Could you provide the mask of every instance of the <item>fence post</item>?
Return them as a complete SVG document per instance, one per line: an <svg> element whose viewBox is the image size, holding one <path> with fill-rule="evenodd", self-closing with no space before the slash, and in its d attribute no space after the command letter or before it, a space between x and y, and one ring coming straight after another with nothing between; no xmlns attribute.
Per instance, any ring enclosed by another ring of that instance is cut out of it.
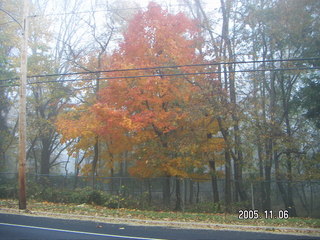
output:
<svg viewBox="0 0 320 240"><path fill-rule="evenodd" d="M181 191L185 194L184 195L182 198L182 202L181 200L182 204L182 212L185 212L185 204L187 196L185 195L187 195L186 188L186 179L184 178L182 182L182 187L183 191Z"/></svg>

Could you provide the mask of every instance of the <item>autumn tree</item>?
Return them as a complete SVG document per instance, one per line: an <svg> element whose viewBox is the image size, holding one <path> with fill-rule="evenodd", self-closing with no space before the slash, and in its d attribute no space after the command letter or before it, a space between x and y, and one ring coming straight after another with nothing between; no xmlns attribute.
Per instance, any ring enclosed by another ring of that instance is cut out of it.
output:
<svg viewBox="0 0 320 240"><path fill-rule="evenodd" d="M194 77L178 76L198 71L192 68L182 66L200 62L201 60L196 48L200 39L198 30L195 22L189 19L182 14L171 14L154 3L150 3L147 11L137 13L130 22L127 30L124 35L124 40L112 56L112 69L127 69L127 71L108 73L108 77L122 77L122 79L109 80L100 92L98 103L93 108L97 115L101 117L101 123L108 123L115 113L123 116L119 124L127 129L130 136L140 148L137 165L141 170L145 169L145 177L152 176L165 176L166 180L164 184L164 201L169 204L170 198L170 176L183 177L187 176L186 171L187 158L176 147L178 144L179 134L188 128L190 117L190 105L195 104L194 97L199 89L195 83L200 77ZM157 66L178 66L173 68L161 68ZM135 75L144 75L147 77L135 77ZM179 191L179 180L176 186ZM181 198L177 194L177 201ZM138 73L135 69L140 69ZM178 203L177 208L181 208Z"/></svg>
<svg viewBox="0 0 320 240"><path fill-rule="evenodd" d="M62 47L65 47L63 53L74 72L88 72L92 73L80 75L84 78L91 79L91 81L81 81L68 84L73 89L72 94L73 104L65 106L65 114L61 114L57 122L58 130L63 136L62 142L72 144L68 149L69 155L75 155L79 158L76 162L76 178L82 166L82 174L92 177L92 186L95 187L96 180L98 176L114 176L115 170L118 160L122 165L122 160L127 161L118 157L120 143L115 147L116 144L111 135L101 139L97 131L88 121L95 121L86 117L91 107L97 100L101 82L101 75L100 71L108 67L108 55L111 51L114 39L122 28L126 25L125 19L133 14L134 8L125 11L112 9L125 3L101 4L103 3L91 3L89 14L78 16L66 17L66 21L70 25L64 25L64 20L61 25L66 29L66 33L69 33L68 29L72 26L78 31L82 29L89 29L81 34L81 38L77 38L61 33L61 37L65 37ZM69 124L78 135L72 134L62 126ZM85 1L75 1L73 12L78 10L80 2L82 5ZM108 12L100 12L101 8L104 10L108 8ZM85 38L87 41L80 41ZM80 133L85 132L85 134Z"/></svg>
<svg viewBox="0 0 320 240"><path fill-rule="evenodd" d="M236 41L237 37L235 31L237 22L232 20L236 17L235 10L237 1L229 0L220 0L221 21L219 23L217 19L210 18L208 13L204 7L202 2L198 0L193 1L185 0L192 13L201 23L203 36L207 40L205 45L206 53L210 59L220 60L223 64L218 64L217 68L216 85L211 91L217 93L207 100L215 110L216 109L215 117L218 123L220 131L226 144L224 153L225 163L225 194L226 210L229 211L231 202L231 181L233 176L235 183L235 200L246 201L247 195L242 182L242 178L244 162L243 146L240 126L242 120L238 97L237 80L235 72L236 66L233 62L237 61L238 56L235 50L239 41ZM221 28L216 27L221 23Z"/></svg>
<svg viewBox="0 0 320 240"><path fill-rule="evenodd" d="M256 136L263 136L258 142L264 145L258 145L259 159L260 163L265 162L264 169L259 170L262 177L263 173L267 182L271 182L272 176L272 169L274 166L275 172L275 177L278 187L286 208L290 211L290 215L296 216L295 204L293 200L293 192L294 166L304 153L298 143L298 139L304 137L295 133L299 132L297 126L303 126L299 123L303 120L302 114L297 112L294 107L293 100L297 87L301 83L301 78L304 74L299 71L282 71L260 74L255 74L254 77L262 82L254 84L254 90L255 94L261 94L259 99L255 101L256 107L262 106L262 115L256 115L257 130L261 132ZM315 23L308 10L308 4L313 4L312 2L300 1L275 1L268 4L258 0L257 9L252 8L248 9L248 22L252 29L253 45L254 49L252 53L255 58L259 57L264 60L269 59L279 59L280 63L270 63L262 62L260 66L255 66L264 68L269 67L274 68L278 67L283 68L299 68L302 64L298 62L289 63L281 61L286 59L299 58L304 56L304 51L311 46L305 46L306 42L310 41L308 27ZM265 197L266 201L264 207L270 209L271 205L270 198L270 184L265 184ZM258 53L262 46L262 54Z"/></svg>
<svg viewBox="0 0 320 240"><path fill-rule="evenodd" d="M271 209L272 181L275 181L286 208L290 209L290 215L295 216L293 184L296 176L313 172L307 162L311 154L315 164L317 160L315 143L309 144L315 129L310 121L308 126L303 125L304 115L317 122L317 105L312 100L317 97L316 91L318 78L317 74L307 74L301 71L287 71L276 69L301 68L319 65L317 61L307 60L303 63L285 60L289 58L311 57L313 51L317 53L318 17L316 11L318 3L314 1L286 1L238 0L220 0L220 18L212 18L211 9L207 9L201 0L184 0L196 21L192 21L181 14L171 14L154 3L150 4L147 11L141 11L133 17L126 28L121 41L110 58L101 58L98 51L69 52L76 57L74 63L88 70L106 70L95 77L100 81L92 83L78 83L79 93L90 93L92 98L81 98L83 105L71 105L65 122L59 123L64 139L76 139L83 144L83 152L92 151L93 143L89 135L96 134L103 146L101 150L109 153L104 156L112 162L121 161L121 154L132 157L130 174L142 178L164 176L164 200L169 203L170 181L175 177L176 190L180 188L179 177L208 178L207 171L201 172L202 176L196 176L196 170L210 168L215 203L220 200L217 188L217 176L225 178L225 195L226 211L230 210L231 201L247 201L247 192L242 178L249 174L259 181L260 209ZM210 66L190 66L190 64L207 62L203 60L216 61ZM100 164L101 170L113 171L113 165ZM96 37L98 49L104 51L102 38ZM217 173L216 166L221 166L225 173ZM181 196L176 192L178 210ZM89 21L89 26L95 34L93 23ZM64 123L77 127L64 128ZM217 70L216 74L203 73ZM91 91L85 91L85 87L91 87ZM235 184L232 192L232 179Z"/></svg>
<svg viewBox="0 0 320 240"><path fill-rule="evenodd" d="M41 24L37 15L40 11L46 12L47 10L42 2L37 2L31 6L30 11L36 16L29 19L30 23L30 30L28 44L29 53L28 68L28 75L42 75L42 77L29 78L28 95L27 99L28 103L28 116L27 120L28 136L28 146L27 157L30 163L29 165L30 169L37 173L48 175L53 167L61 165L60 157L66 148L66 145L62 145L59 140L59 134L56 130L54 123L63 106L69 99L71 91L62 81L66 78L62 74L70 70L62 65L63 57L56 52L59 47L55 44L53 31L48 29L53 24L47 19L42 19ZM48 44L51 40L53 44ZM35 82L39 82L37 85Z"/></svg>

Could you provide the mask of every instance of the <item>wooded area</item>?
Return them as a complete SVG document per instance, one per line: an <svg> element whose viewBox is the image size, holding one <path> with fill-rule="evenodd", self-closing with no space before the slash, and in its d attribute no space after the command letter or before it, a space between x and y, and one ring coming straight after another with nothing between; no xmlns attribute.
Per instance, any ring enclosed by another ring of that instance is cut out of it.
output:
<svg viewBox="0 0 320 240"><path fill-rule="evenodd" d="M30 28L28 44L27 129L27 169L30 174L71 173L77 176L90 177L94 189L100 177L120 177L131 176L143 179L160 177L167 180L162 182L164 204L170 204L171 180L175 179L175 210L181 210L181 178L199 181L210 178L212 182L213 201L217 203L224 199L225 212L229 210L232 203L249 201L248 190L244 186L244 181L249 179L259 182L263 209L271 209L271 182L275 181L286 209L290 216L297 216L293 194L293 181L320 180L320 151L319 147L320 109L320 2L316 0L216 0L217 8L203 0L185 0L161 6L153 1L145 8L131 1L120 1L114 2L74 0L66 2L37 1L32 3L29 15ZM18 101L21 27L22 11L19 1L5 0L0 5L0 172L16 172L18 148ZM224 179L224 197L219 196L218 179ZM57 4L54 8L57 12L51 14L52 4ZM232 182L236 194L232 194Z"/></svg>

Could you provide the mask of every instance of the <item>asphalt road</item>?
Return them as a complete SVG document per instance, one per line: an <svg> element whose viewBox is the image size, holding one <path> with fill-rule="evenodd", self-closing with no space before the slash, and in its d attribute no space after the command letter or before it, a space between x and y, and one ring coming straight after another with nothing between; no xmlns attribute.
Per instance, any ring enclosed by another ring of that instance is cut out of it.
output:
<svg viewBox="0 0 320 240"><path fill-rule="evenodd" d="M146 240L158 240L162 239L171 240L223 240L273 240L277 239L284 240L311 240L320 238L303 236L289 235L266 233L243 232L233 231L209 230L179 229L167 227L139 226L116 224L102 223L90 221L84 221L57 219L41 217L34 217L21 215L7 214L0 214L0 240L81 240L116 240L123 239Z"/></svg>

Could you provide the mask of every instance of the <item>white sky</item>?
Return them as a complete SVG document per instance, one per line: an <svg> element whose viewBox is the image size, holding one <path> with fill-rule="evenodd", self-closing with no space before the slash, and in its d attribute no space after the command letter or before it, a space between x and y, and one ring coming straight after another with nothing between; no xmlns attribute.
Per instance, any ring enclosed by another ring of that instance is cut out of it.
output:
<svg viewBox="0 0 320 240"><path fill-rule="evenodd" d="M80 11L82 12L90 10L92 5L97 7L100 11L105 5L109 6L113 8L112 6L119 6L119 8L130 8L136 5L143 7L147 7L151 0L84 0L80 1L83 3ZM58 5L65 5L69 8L71 7L73 2L79 2L79 0L34 0L38 3L40 2L41 8L46 5L46 14L57 14L64 13ZM170 9L177 9L182 10L186 8L186 5L183 0L152 0L157 3L164 7L166 6ZM220 0L201 0L201 2L207 12L218 9L220 5ZM189 0L192 2L195 0Z"/></svg>

